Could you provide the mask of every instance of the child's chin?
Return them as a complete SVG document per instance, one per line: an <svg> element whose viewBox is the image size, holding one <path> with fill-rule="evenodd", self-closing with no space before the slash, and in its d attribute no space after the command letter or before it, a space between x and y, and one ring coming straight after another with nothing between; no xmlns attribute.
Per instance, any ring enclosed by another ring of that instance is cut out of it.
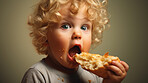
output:
<svg viewBox="0 0 148 83"><path fill-rule="evenodd" d="M75 63L75 64L68 65L69 70L70 69L73 69L78 68L79 64Z"/></svg>

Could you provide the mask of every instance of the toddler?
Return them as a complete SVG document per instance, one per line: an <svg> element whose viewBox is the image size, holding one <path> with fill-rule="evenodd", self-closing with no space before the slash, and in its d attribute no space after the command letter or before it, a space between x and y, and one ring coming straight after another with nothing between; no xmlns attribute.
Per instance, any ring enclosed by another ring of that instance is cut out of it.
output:
<svg viewBox="0 0 148 83"><path fill-rule="evenodd" d="M22 83L103 83L119 83L123 80L127 73L128 69L128 64L123 61L119 62L112 62L112 64L108 66L107 66L109 77L110 78L102 78L96 75L81 68L75 61L73 57L77 53L85 52L89 52L89 50L91 46L91 44L95 45L101 42L101 35L103 31L106 27L106 25L108 22L108 15L106 10L107 0L54 0L40 0L35 11L29 18L28 24L31 26L31 32L30 34L33 39L33 43L36 48L37 52L40 54L47 55L47 57L43 59L39 62L30 67L26 73L25 74L22 80Z"/></svg>

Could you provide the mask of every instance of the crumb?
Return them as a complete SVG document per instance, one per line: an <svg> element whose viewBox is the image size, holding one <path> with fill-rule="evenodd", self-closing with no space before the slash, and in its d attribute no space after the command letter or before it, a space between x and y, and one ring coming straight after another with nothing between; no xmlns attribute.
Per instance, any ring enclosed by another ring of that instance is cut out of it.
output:
<svg viewBox="0 0 148 83"><path fill-rule="evenodd" d="M60 78L57 79L60 80Z"/></svg>
<svg viewBox="0 0 148 83"><path fill-rule="evenodd" d="M62 82L64 82L64 79L62 77Z"/></svg>
<svg viewBox="0 0 148 83"><path fill-rule="evenodd" d="M91 83L91 80L87 80L90 82L88 83Z"/></svg>

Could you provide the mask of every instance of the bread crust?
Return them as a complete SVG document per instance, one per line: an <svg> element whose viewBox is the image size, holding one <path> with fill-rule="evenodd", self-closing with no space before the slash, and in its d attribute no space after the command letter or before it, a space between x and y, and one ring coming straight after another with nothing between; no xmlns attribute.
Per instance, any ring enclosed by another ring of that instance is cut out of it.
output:
<svg viewBox="0 0 148 83"><path fill-rule="evenodd" d="M113 56L109 56L109 53L108 52L106 53L102 56L98 54L94 54L83 52L80 54L76 54L75 57L76 62L81 65L82 68L95 74L103 78L108 78L108 74L107 71L108 71L106 67L106 66L110 65L112 61L116 61L120 62L120 59L117 57Z"/></svg>

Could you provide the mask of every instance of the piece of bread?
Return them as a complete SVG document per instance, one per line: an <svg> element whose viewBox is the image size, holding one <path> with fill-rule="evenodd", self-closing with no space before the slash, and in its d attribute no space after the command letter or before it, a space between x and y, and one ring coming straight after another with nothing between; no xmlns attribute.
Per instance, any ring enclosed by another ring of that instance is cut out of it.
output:
<svg viewBox="0 0 148 83"><path fill-rule="evenodd" d="M76 62L80 64L82 68L87 70L101 77L106 78L108 77L106 66L110 64L111 64L112 61L119 61L121 60L117 57L113 56L109 56L109 55L107 52L106 54L102 56L98 54L92 54L84 52L80 53L82 54L76 54L75 57Z"/></svg>

